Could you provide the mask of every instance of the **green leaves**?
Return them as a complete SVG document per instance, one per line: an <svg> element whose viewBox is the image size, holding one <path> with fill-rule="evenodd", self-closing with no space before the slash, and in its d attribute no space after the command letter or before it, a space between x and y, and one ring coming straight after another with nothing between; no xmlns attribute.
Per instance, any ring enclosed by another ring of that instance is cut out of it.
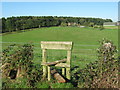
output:
<svg viewBox="0 0 120 90"><path fill-rule="evenodd" d="M29 87L34 87L34 83L40 81L42 76L42 69L40 64L37 65L33 63L33 45L30 44L18 45L15 44L13 45L8 46L8 48L4 50L3 51L2 59L3 63L2 63L3 65L7 63L9 63L9 67L7 66L4 67L6 68L2 68L3 73L2 74L8 78L9 76L10 75L5 73L10 73L7 71L16 70L17 70L17 73L19 77L23 78L22 81L25 78L28 80L24 82L27 82L27 85L24 86L25 85L21 83L21 86L23 86L23 87L20 87L20 85L15 84L20 82L16 81L16 83L10 84L9 82L9 86L12 88L18 87L21 88L27 87L31 86ZM16 78L17 79L18 79L17 75ZM19 80L19 81L23 82L20 80ZM20 76L22 75L22 77ZM4 87L6 87L5 85Z"/></svg>
<svg viewBox="0 0 120 90"><path fill-rule="evenodd" d="M62 25L60 26L78 26L82 25L94 27L92 26L96 25L100 25L100 29L102 30L103 28L102 26L104 22L109 22L113 21L111 19L107 19L106 21L106 19L94 18L86 18L82 17L84 18L78 17L64 17L48 16L43 16L39 17L31 16L21 16L19 17L11 17L4 19L6 18L2 18L2 29L3 29L2 33L8 32L19 31L17 32L23 31L21 30L27 31L27 29L37 28L44 27L58 26Z"/></svg>
<svg viewBox="0 0 120 90"><path fill-rule="evenodd" d="M78 87L83 88L102 88L100 87L108 88L112 87L113 89L113 87L117 88L118 82L118 75L116 74L118 71L118 59L117 61L115 55L117 51L116 49L116 45L115 47L114 45L110 40L102 39L104 40L100 41L100 47L97 49L98 53L98 60L92 63L87 64L85 68L83 69L79 69L79 67L76 69L75 67L74 70L72 72L72 81L78 83Z"/></svg>
<svg viewBox="0 0 120 90"><path fill-rule="evenodd" d="M24 70L27 70L28 67L31 63L32 58L33 60L33 46L31 44L27 44L21 45L11 44L13 45L8 46L8 48L4 50L3 49L2 57L2 61L3 63L2 64L4 65L8 63L9 65L9 67L5 66L3 69L2 67L3 71L4 72L5 71L9 71L13 69L17 69L16 70L20 67L24 67ZM5 72L5 73L9 73L10 72ZM3 72L3 76L4 74ZM7 75L6 77L8 77Z"/></svg>

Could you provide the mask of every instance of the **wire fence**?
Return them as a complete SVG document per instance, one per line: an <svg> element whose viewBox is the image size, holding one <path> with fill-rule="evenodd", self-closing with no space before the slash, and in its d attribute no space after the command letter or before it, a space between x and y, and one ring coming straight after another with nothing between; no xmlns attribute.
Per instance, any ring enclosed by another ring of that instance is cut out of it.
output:
<svg viewBox="0 0 120 90"><path fill-rule="evenodd" d="M97 48L93 48L93 47L97 47L100 45L91 45L79 44L75 44L74 43L72 52L75 56L76 54L83 55L97 55L95 53ZM14 44L26 44L26 42L0 42L0 44L1 44L5 45L3 47ZM30 43L36 46L34 46L35 53L37 53L41 52L41 48L40 44L42 43ZM82 48L83 47L87 47L88 48ZM74 47L78 47L78 48L74 48ZM14 46L9 46L12 47ZM81 48L79 48L80 46ZM39 45L39 46L38 47L38 45ZM92 47L92 48L91 49L91 47ZM81 46L82 46L82 47L81 47Z"/></svg>
<svg viewBox="0 0 120 90"><path fill-rule="evenodd" d="M0 42L0 44L4 44L5 47L8 43L9 45L16 44L26 44L26 42ZM100 45L91 45L79 44L74 44L73 47L77 47L75 46L80 47L82 46L87 47L96 47L97 46L98 47ZM30 43L34 45L39 45L40 46L41 43ZM78 49L80 50L94 50L89 48L88 48L86 49ZM35 46L34 48L37 49L41 49L41 47ZM73 49L76 50L77 50L77 49ZM11 47L12 47L12 46L11 45Z"/></svg>
<svg viewBox="0 0 120 90"><path fill-rule="evenodd" d="M0 42L0 44L6 43L11 44L25 44L27 42ZM98 45L92 45L80 44L74 44L74 46L100 46ZM34 43L30 42L35 45L40 45L42 43Z"/></svg>
<svg viewBox="0 0 120 90"><path fill-rule="evenodd" d="M26 44L26 42L0 42L0 44ZM87 46L93 47L98 46L100 45L92 45L80 44L74 44L74 46L79 46L77 47L82 46L89 47ZM30 44L36 45L40 45L42 43L32 43Z"/></svg>
<svg viewBox="0 0 120 90"><path fill-rule="evenodd" d="M92 45L78 44L74 44L73 47L72 54L72 58L74 58L74 60L79 60L77 59L89 61L97 60L96 57L97 59L96 47L100 46L98 45ZM51 50L47 52L47 54L48 52L47 57L50 57L51 60L58 58L65 58L66 56L66 51L62 50L63 51L60 50L56 51L52 50L51 52ZM34 45L33 50L34 48L34 59L37 60L41 59L42 54L42 50L40 45L42 44L40 43L30 43ZM19 45L26 44L26 42L0 42L0 44L5 45L2 47L8 47L10 45L15 44L19 44L17 45L21 44ZM12 45L11 47L13 47Z"/></svg>

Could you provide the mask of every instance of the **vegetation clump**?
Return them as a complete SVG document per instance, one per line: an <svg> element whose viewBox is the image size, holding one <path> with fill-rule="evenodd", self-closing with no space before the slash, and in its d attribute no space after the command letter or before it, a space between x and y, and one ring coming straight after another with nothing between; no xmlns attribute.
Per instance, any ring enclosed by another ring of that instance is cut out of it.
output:
<svg viewBox="0 0 120 90"><path fill-rule="evenodd" d="M3 50L2 61L3 62L2 65L2 72L3 84L3 88L11 88L12 86L14 87L14 85L11 84L15 83L17 84L14 84L18 86L15 86L15 87L20 88L23 81L24 81L23 79L18 79L20 78L24 78L25 80L25 82L24 83L26 82L27 84L27 86L23 86L26 87L30 87L34 86L34 83L32 82L36 82L40 80L42 72L41 74L41 66L39 65L34 65L33 61L32 63L33 57L33 45L29 44L25 44L21 46L22 45L17 45L13 44L15 45L10 45L7 49ZM17 85L18 82L19 83L21 83L21 84ZM26 84L23 84L25 85L26 85Z"/></svg>
<svg viewBox="0 0 120 90"><path fill-rule="evenodd" d="M114 44L109 40L104 39L100 42L100 46L97 51L98 51L98 60L92 63L89 63L86 67L86 68L82 69L78 69L74 72L73 70L74 77L73 75L73 79L72 81L77 84L78 87L83 88L83 87L86 88L118 88L118 61L115 55L117 51L116 46L114 46Z"/></svg>

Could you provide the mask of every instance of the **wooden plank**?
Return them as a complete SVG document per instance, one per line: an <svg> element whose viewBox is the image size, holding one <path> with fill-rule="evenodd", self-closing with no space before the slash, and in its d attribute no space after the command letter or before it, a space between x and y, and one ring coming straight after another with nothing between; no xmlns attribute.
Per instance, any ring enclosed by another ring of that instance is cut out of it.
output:
<svg viewBox="0 0 120 90"><path fill-rule="evenodd" d="M63 42L49 41L41 41L41 48L44 49L58 49L67 50L71 50L72 48L72 42Z"/></svg>
<svg viewBox="0 0 120 90"><path fill-rule="evenodd" d="M49 62L43 63L40 65L47 65L45 66L53 65L63 62L67 61L67 59L62 59L64 60L53 61L55 62Z"/></svg>
<svg viewBox="0 0 120 90"><path fill-rule="evenodd" d="M58 67L70 67L70 65L66 63L59 63L54 66Z"/></svg>
<svg viewBox="0 0 120 90"><path fill-rule="evenodd" d="M60 83L65 83L66 81L55 69L53 70L51 70L51 74L53 74L54 78Z"/></svg>

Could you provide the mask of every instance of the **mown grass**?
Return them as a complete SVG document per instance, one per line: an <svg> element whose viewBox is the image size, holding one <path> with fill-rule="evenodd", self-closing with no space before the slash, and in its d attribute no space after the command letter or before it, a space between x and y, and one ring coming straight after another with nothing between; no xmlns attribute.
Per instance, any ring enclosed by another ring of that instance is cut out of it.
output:
<svg viewBox="0 0 120 90"><path fill-rule="evenodd" d="M118 29L118 26L104 26L104 28L109 29Z"/></svg>
<svg viewBox="0 0 120 90"><path fill-rule="evenodd" d="M116 29L108 29L100 30L97 28L91 28L85 27L87 28L73 27L51 27L47 28L42 28L34 29L30 31L18 33L3 35L2 38L3 45L2 43L3 49L7 47L9 45L13 43L18 43L23 44L21 43L26 43L30 42L34 44L34 62L37 63L41 64L41 56L40 41L72 41L74 43L72 53L72 65L76 65L81 66L82 69L86 64L87 64L91 62L96 60L97 59L97 55L96 50L99 46L99 42L97 42L103 38L106 38L113 41L116 46L118 46L118 30ZM48 59L52 61L58 59L65 58L66 56L65 57L66 52L64 51L58 51L50 50L46 53L48 53ZM11 43L6 43L9 42Z"/></svg>

